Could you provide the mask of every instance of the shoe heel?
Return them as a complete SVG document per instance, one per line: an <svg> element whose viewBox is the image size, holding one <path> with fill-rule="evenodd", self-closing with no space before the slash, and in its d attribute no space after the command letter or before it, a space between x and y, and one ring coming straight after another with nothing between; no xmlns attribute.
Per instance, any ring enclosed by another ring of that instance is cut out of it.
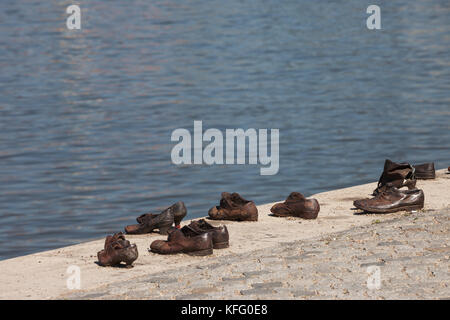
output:
<svg viewBox="0 0 450 320"><path fill-rule="evenodd" d="M187 214L187 210L184 203L181 201L180 201L171 207L176 211L174 214L174 222L175 226L179 226L181 222L186 215Z"/></svg>
<svg viewBox="0 0 450 320"><path fill-rule="evenodd" d="M183 217L179 218L181 217L175 217L174 220L174 224L177 228L178 225L179 227L182 220L184 217L183 215Z"/></svg>
<svg viewBox="0 0 450 320"><path fill-rule="evenodd" d="M426 174L422 175L416 175L416 178L422 180L428 180L435 179L435 175L433 174Z"/></svg>
<svg viewBox="0 0 450 320"><path fill-rule="evenodd" d="M189 252L186 254L193 256L200 256L211 255L213 252L213 248L210 248L206 249L197 251Z"/></svg>
<svg viewBox="0 0 450 320"><path fill-rule="evenodd" d="M168 233L168 231L169 227L162 227L159 229L159 233L162 235L167 235Z"/></svg>
<svg viewBox="0 0 450 320"><path fill-rule="evenodd" d="M227 242L215 243L214 244L213 249L221 249L228 248L229 246L228 240Z"/></svg>

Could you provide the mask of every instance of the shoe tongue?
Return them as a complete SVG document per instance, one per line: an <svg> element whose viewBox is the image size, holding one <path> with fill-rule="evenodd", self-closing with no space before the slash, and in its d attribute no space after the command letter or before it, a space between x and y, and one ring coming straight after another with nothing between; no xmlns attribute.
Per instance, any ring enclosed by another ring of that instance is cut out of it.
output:
<svg viewBox="0 0 450 320"><path fill-rule="evenodd" d="M168 239L167 239L169 242L178 238L183 237L183 232L180 230L182 229L172 228L168 230Z"/></svg>
<svg viewBox="0 0 450 320"><path fill-rule="evenodd" d="M115 233L112 237L109 238L108 242L110 243L117 242L126 241L124 236L122 232L117 232L119 233Z"/></svg>
<svg viewBox="0 0 450 320"><path fill-rule="evenodd" d="M202 218L201 220L193 221L187 226L189 229L197 233L201 232L201 228L202 230L206 222Z"/></svg>
<svg viewBox="0 0 450 320"><path fill-rule="evenodd" d="M181 229L184 235L189 236L197 235L199 233L198 230L197 225L192 222L191 224L183 226Z"/></svg>
<svg viewBox="0 0 450 320"><path fill-rule="evenodd" d="M222 194L222 198L220 202L220 206L223 208L227 208L232 209L239 203L240 197L237 193L230 194L225 192L223 193Z"/></svg>
<svg viewBox="0 0 450 320"><path fill-rule="evenodd" d="M246 200L241 197L238 193L232 193L231 198L231 200L235 203L237 203L242 204L247 202Z"/></svg>
<svg viewBox="0 0 450 320"><path fill-rule="evenodd" d="M220 207L225 208L232 208L232 204L231 200L227 197L228 198L222 198L220 201Z"/></svg>
<svg viewBox="0 0 450 320"><path fill-rule="evenodd" d="M120 249L126 248L130 246L130 242L127 240L117 240L117 241L113 243L118 246L116 247Z"/></svg>
<svg viewBox="0 0 450 320"><path fill-rule="evenodd" d="M213 226L209 224L206 220L202 219L201 219L197 221L197 226L202 229L211 229L212 227Z"/></svg>
<svg viewBox="0 0 450 320"><path fill-rule="evenodd" d="M395 184L389 183L386 184L385 192L390 193L395 193L399 191L399 189L398 188L393 185Z"/></svg>

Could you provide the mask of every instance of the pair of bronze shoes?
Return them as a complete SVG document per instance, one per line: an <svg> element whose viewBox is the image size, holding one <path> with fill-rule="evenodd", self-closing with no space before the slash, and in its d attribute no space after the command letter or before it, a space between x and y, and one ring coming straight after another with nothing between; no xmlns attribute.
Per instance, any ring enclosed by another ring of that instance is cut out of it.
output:
<svg viewBox="0 0 450 320"><path fill-rule="evenodd" d="M386 190L386 187L388 183L392 184L394 187L399 188L406 187L410 190L415 189L417 179L435 179L435 170L434 163L427 163L416 165L412 165L408 163L404 162L400 163L396 163L386 158L383 171L379 179L377 187L373 192L374 196Z"/></svg>
<svg viewBox="0 0 450 320"><path fill-rule="evenodd" d="M170 228L167 241L160 240L156 240L151 244L150 249L151 252L162 254L170 254L185 253L190 255L199 256L209 255L213 253L213 249L221 249L229 247L229 234L226 226L215 227L211 225L203 219L200 220L194 221L180 229L174 228Z"/></svg>
<svg viewBox="0 0 450 320"><path fill-rule="evenodd" d="M138 258L138 252L136 244L131 244L125 237L122 232L120 232L113 235L108 235L105 240L104 249L97 253L98 261L101 266L117 266L124 262L127 267L131 267L132 263Z"/></svg>
<svg viewBox="0 0 450 320"><path fill-rule="evenodd" d="M158 228L160 234L167 234L169 229L174 225L179 228L181 220L186 216L187 210L183 202L179 201L164 210L159 214L146 213L136 218L138 224L126 226L124 231L128 234L138 234L149 233ZM103 266L114 266L119 265L124 261L126 266L131 266L138 256L138 251L135 244L131 245L129 241L125 239L125 237L121 231L111 236L107 236L103 250L99 251L97 255L99 264Z"/></svg>
<svg viewBox="0 0 450 320"><path fill-rule="evenodd" d="M140 234L149 233L158 228L160 234L166 235L169 229L174 225L179 229L181 220L186 216L187 210L185 205L181 200L171 206L164 210L159 214L146 213L136 218L138 224L133 225L129 225L125 227L125 232L128 234Z"/></svg>
<svg viewBox="0 0 450 320"><path fill-rule="evenodd" d="M355 207L366 212L379 213L391 213L405 210L409 211L422 209L424 206L424 194L422 190L416 188L416 183L418 179L435 179L435 170L434 163L427 163L416 165L412 165L406 162L396 163L386 158L383 171L378 182L377 187L373 192L373 198L356 200L353 203ZM407 186L407 190L400 189Z"/></svg>

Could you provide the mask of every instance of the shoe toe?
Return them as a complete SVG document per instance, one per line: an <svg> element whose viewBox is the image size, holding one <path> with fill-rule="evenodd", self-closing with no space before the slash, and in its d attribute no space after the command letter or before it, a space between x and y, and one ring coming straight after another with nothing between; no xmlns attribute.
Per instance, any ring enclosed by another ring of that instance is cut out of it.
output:
<svg viewBox="0 0 450 320"><path fill-rule="evenodd" d="M353 203L353 205L357 208L359 208L363 205L364 201L365 200L355 200Z"/></svg>
<svg viewBox="0 0 450 320"><path fill-rule="evenodd" d="M102 250L97 253L97 255L98 261L101 266L109 266L110 264L110 260L105 250Z"/></svg>
<svg viewBox="0 0 450 320"><path fill-rule="evenodd" d="M156 240L152 242L150 246L151 251L158 252L160 252L162 250L166 243L166 241L160 240Z"/></svg>
<svg viewBox="0 0 450 320"><path fill-rule="evenodd" d="M361 199L359 200L355 200L353 203L356 208L363 210L367 210L369 207L370 203L367 201L370 199Z"/></svg>
<svg viewBox="0 0 450 320"><path fill-rule="evenodd" d="M219 215L219 211L215 205L214 207L213 207L208 211L208 215L213 219L217 219Z"/></svg>
<svg viewBox="0 0 450 320"><path fill-rule="evenodd" d="M272 207L270 210L275 216L281 216L288 215L290 211L288 207L283 203L278 203L273 206Z"/></svg>
<svg viewBox="0 0 450 320"><path fill-rule="evenodd" d="M124 229L127 234L135 234L139 233L139 229L140 225L129 225L124 228Z"/></svg>

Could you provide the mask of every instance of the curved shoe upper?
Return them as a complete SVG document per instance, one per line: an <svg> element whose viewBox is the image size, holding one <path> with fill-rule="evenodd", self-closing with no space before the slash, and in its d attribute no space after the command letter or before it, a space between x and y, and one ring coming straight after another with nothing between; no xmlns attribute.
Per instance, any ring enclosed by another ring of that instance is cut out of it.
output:
<svg viewBox="0 0 450 320"><path fill-rule="evenodd" d="M159 214L145 213L147 214L143 214L136 218L136 221L140 224L146 223L157 216Z"/></svg>
<svg viewBox="0 0 450 320"><path fill-rule="evenodd" d="M254 202L245 199L241 197L238 193L234 193L230 194L226 192L223 192L220 202L220 205L211 208L208 213L211 219L218 220L250 221L258 221L258 211Z"/></svg>
<svg viewBox="0 0 450 320"><path fill-rule="evenodd" d="M151 243L150 250L153 252L163 254L188 253L198 251L212 253L213 244L212 239L212 235L209 233L205 233L198 235L190 237L186 237L180 229L171 228L168 237L167 241L160 240L156 240Z"/></svg>
<svg viewBox="0 0 450 320"><path fill-rule="evenodd" d="M316 199L306 199L301 193L297 192L292 192L287 198L284 203L277 203L270 209L274 216L281 216L279 217L291 216L300 217L306 219L316 219L320 210L320 205Z"/></svg>
<svg viewBox="0 0 450 320"><path fill-rule="evenodd" d="M155 229L159 229L161 234L166 234L168 229L174 222L174 212L169 208L158 214L152 214L150 213L139 216L136 220L140 223L136 225L129 225L125 227L125 232L128 234L137 234L150 233Z"/></svg>

